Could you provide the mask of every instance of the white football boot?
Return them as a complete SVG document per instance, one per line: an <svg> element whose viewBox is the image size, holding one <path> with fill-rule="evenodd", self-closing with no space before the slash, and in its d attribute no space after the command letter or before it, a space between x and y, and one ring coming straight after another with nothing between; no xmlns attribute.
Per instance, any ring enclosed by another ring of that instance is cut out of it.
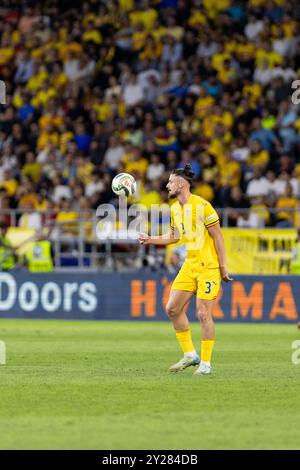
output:
<svg viewBox="0 0 300 470"><path fill-rule="evenodd" d="M199 365L200 361L200 359L198 355L193 355L195 356L184 356L180 361L173 365L169 368L169 372L173 372L173 373L182 371L188 367L193 366Z"/></svg>
<svg viewBox="0 0 300 470"><path fill-rule="evenodd" d="M194 375L210 375L211 373L211 365L209 363L201 362L199 366L194 373Z"/></svg>

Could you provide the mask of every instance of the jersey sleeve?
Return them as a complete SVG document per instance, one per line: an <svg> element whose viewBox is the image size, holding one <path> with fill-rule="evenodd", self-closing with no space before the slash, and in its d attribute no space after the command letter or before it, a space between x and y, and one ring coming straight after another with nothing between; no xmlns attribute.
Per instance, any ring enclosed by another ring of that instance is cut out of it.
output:
<svg viewBox="0 0 300 470"><path fill-rule="evenodd" d="M219 217L215 210L210 203L207 203L204 207L204 224L206 228L208 228L214 225L219 222Z"/></svg>

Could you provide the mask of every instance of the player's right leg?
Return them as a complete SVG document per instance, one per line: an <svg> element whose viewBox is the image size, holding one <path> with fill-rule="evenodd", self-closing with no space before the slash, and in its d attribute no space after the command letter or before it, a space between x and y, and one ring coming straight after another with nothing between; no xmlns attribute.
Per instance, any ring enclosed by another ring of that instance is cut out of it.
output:
<svg viewBox="0 0 300 470"><path fill-rule="evenodd" d="M176 290L172 289L166 307L166 311L171 321L176 332L176 336L179 343L184 354L183 358L178 362L169 368L169 372L179 372L190 366L194 366L200 364L200 359L196 352L192 341L189 323L186 313L191 299L194 295L193 291Z"/></svg>

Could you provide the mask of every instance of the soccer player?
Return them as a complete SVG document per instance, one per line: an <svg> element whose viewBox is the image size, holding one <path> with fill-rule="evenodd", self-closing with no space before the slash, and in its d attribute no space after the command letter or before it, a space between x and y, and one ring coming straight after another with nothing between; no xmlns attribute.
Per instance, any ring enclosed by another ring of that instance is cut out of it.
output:
<svg viewBox="0 0 300 470"><path fill-rule="evenodd" d="M184 355L180 361L170 367L170 372L179 372L190 366L198 366L194 375L210 374L212 353L215 341L215 329L212 314L212 309L220 287L221 279L227 282L232 280L227 271L224 240L220 229L219 218L212 205L201 197L191 194L190 189L194 174L191 170L190 165L185 165L184 169L176 169L171 173L167 186L170 198L177 198L176 202L171 206L171 220L169 232L164 235L151 237L145 234L139 234L139 240L141 244L169 245L181 240L187 245L187 257L173 283L166 307L166 312L173 324L177 338ZM186 314L191 298L196 294L196 313L202 328L201 353L201 363L193 343L188 319Z"/></svg>

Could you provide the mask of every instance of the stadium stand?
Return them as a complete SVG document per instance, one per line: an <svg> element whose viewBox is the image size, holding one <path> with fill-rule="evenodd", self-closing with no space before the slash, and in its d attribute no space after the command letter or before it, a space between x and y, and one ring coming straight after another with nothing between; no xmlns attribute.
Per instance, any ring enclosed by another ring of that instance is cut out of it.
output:
<svg viewBox="0 0 300 470"><path fill-rule="evenodd" d="M42 2L3 0L0 7L0 79L6 83L7 104L0 109L0 221L24 229L38 229L50 223L67 238L78 235L78 219L83 220L84 238L93 239L93 215L100 204L116 201L111 189L111 179L121 171L130 172L138 181L138 193L133 201L149 205L166 201L165 186L170 171L189 162L196 174L195 193L209 200L217 207L228 212L222 224L241 227L290 227L299 225L297 211L300 194L300 107L292 102L292 82L300 77L300 3L296 0L252 0L246 1L224 0L142 0L72 1L58 0Z"/></svg>

